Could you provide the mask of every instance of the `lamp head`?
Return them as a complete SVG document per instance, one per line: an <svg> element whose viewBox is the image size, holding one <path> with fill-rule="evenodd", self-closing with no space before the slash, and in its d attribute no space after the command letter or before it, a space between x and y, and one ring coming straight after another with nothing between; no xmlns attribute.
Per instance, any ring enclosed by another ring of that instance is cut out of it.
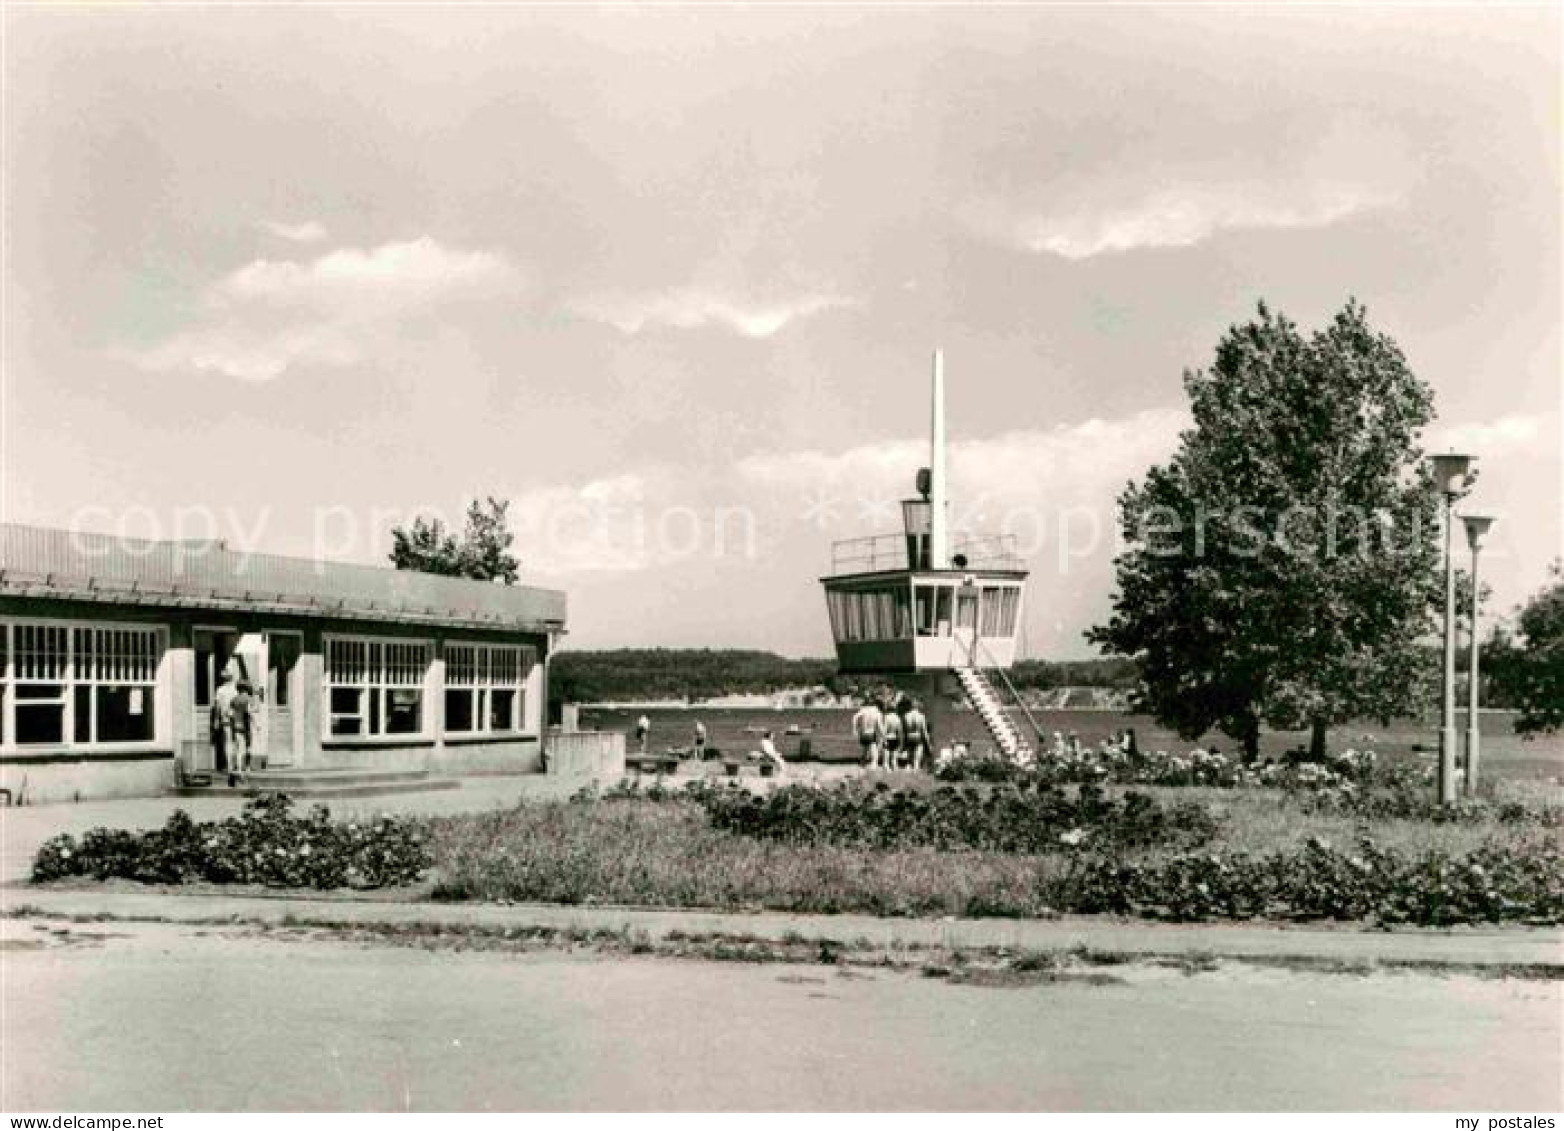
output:
<svg viewBox="0 0 1564 1131"><path fill-rule="evenodd" d="M1480 515L1461 515L1461 520L1464 526L1469 546L1473 552L1477 551L1485 534L1495 521L1495 517Z"/></svg>
<svg viewBox="0 0 1564 1131"><path fill-rule="evenodd" d="M1435 484L1442 493L1452 498L1460 494L1464 489L1472 458L1463 454L1446 453L1433 455L1431 459Z"/></svg>

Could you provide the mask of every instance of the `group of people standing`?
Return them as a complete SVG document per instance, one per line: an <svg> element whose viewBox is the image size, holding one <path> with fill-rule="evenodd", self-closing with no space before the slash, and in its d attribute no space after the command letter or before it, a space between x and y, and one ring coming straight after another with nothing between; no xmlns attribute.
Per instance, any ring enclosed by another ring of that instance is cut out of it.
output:
<svg viewBox="0 0 1564 1131"><path fill-rule="evenodd" d="M216 767L227 770L229 786L238 785L238 774L251 771L255 721L258 704L253 686L247 680L236 680L232 672L224 670L219 676L210 711L210 731L216 755Z"/></svg>
<svg viewBox="0 0 1564 1131"><path fill-rule="evenodd" d="M904 694L894 696L883 693L869 697L853 718L853 730L869 768L890 771L904 769L921 771L931 748L932 738L921 702Z"/></svg>

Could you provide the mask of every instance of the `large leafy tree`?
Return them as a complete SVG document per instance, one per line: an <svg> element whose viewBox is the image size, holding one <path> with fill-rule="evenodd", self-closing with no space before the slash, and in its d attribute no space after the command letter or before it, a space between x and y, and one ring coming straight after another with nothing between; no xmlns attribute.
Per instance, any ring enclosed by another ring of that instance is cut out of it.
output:
<svg viewBox="0 0 1564 1131"><path fill-rule="evenodd" d="M393 545L390 559L397 569L494 581L513 586L518 580L519 563L510 550L514 539L507 525L508 501L497 500L491 496L482 504L475 500L469 504L465 528L460 539L454 536L438 517L428 518L417 516L410 525L392 529Z"/></svg>
<svg viewBox="0 0 1564 1131"><path fill-rule="evenodd" d="M1111 619L1087 632L1090 640L1111 652L1140 660L1138 706L1190 739L1218 729L1256 755L1262 725L1312 729L1312 750L1322 754L1328 726L1354 718L1386 718L1418 706L1429 687L1428 649L1417 646L1440 599L1438 502L1416 439L1433 414L1431 389L1412 373L1396 343L1370 326L1363 306L1351 301L1324 329L1308 335L1261 303L1254 320L1226 332L1210 368L1184 375L1193 421L1173 458L1128 487L1118 500L1125 548L1116 561L1118 587Z"/></svg>
<svg viewBox="0 0 1564 1131"><path fill-rule="evenodd" d="M1491 668L1496 690L1519 710L1514 726L1517 733L1530 736L1555 731L1564 726L1564 561L1553 563L1552 580L1523 606L1516 617L1514 634L1500 634L1495 642L1497 654Z"/></svg>

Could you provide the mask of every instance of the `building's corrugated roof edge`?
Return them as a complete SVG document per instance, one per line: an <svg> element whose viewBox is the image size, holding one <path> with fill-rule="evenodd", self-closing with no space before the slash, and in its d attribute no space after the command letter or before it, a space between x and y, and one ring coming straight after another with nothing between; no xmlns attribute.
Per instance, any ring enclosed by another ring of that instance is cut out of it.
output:
<svg viewBox="0 0 1564 1131"><path fill-rule="evenodd" d="M135 539L19 524L0 524L0 593L160 606L247 607L319 616L497 628L562 629L567 605L564 591L533 586L504 586L482 581L353 564L230 550L209 544Z"/></svg>

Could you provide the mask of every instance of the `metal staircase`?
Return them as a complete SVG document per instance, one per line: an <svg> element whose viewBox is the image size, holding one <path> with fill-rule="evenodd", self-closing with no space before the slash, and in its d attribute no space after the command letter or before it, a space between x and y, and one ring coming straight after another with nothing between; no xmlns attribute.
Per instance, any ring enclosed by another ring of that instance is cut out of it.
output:
<svg viewBox="0 0 1564 1131"><path fill-rule="evenodd" d="M1035 756L1032 748L1005 710L1000 696L982 669L975 667L962 667L953 669L971 707L982 719L988 732L1003 755L1013 761L1030 762Z"/></svg>

